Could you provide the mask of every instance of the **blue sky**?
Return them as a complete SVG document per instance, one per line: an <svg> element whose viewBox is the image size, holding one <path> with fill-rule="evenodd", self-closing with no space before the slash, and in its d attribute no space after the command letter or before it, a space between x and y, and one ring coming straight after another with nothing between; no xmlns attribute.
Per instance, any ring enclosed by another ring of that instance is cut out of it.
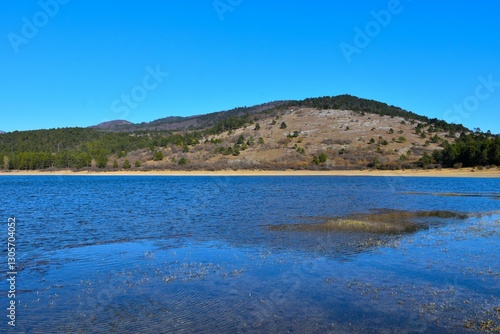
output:
<svg viewBox="0 0 500 334"><path fill-rule="evenodd" d="M382 101L424 115L500 133L500 26L498 22L500 3L492 0L479 1L439 2L427 0L353 1L297 1L285 2L257 0L147 0L143 1L49 0L3 0L0 15L0 130L7 131L76 126L88 126L115 119L124 119L134 122L150 121L167 116L188 116L278 100L345 94Z"/></svg>

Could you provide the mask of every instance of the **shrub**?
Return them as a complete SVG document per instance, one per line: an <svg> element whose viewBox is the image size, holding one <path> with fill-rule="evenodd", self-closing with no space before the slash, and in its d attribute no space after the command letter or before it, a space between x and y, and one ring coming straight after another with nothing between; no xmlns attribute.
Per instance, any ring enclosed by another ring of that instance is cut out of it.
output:
<svg viewBox="0 0 500 334"><path fill-rule="evenodd" d="M163 152L161 151L156 151L153 156L153 161L162 161L164 157Z"/></svg>
<svg viewBox="0 0 500 334"><path fill-rule="evenodd" d="M327 161L327 156L323 153L318 156L313 156L313 158L312 162L314 165L318 165Z"/></svg>
<svg viewBox="0 0 500 334"><path fill-rule="evenodd" d="M10 167L10 160L8 156L4 156L4 164L3 166L5 170L8 170Z"/></svg>
<svg viewBox="0 0 500 334"><path fill-rule="evenodd" d="M373 160L373 162L369 163L368 166L370 168L379 168L381 164L378 158L375 157Z"/></svg>
<svg viewBox="0 0 500 334"><path fill-rule="evenodd" d="M178 162L178 165L183 166L187 164L188 162L188 160L186 159L187 158L181 157Z"/></svg>
<svg viewBox="0 0 500 334"><path fill-rule="evenodd" d="M245 139L243 135L240 135L240 136L237 141L237 144L240 145L244 144L245 143Z"/></svg>
<svg viewBox="0 0 500 334"><path fill-rule="evenodd" d="M108 157L104 155L100 155L96 158L95 159L95 163L96 167L102 169L107 167L108 161Z"/></svg>
<svg viewBox="0 0 500 334"><path fill-rule="evenodd" d="M127 159L123 162L122 167L124 169L129 169L131 168L131 164L129 160Z"/></svg>
<svg viewBox="0 0 500 334"><path fill-rule="evenodd" d="M280 126L280 129L286 129L287 127L286 123L284 122L282 122Z"/></svg>
<svg viewBox="0 0 500 334"><path fill-rule="evenodd" d="M423 156L418 160L418 165L421 167L427 168L433 164L433 159L426 151Z"/></svg>

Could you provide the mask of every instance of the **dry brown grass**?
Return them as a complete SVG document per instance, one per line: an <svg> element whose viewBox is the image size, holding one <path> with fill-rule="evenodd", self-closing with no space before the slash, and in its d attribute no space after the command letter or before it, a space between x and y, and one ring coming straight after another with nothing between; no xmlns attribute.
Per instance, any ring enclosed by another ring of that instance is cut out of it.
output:
<svg viewBox="0 0 500 334"><path fill-rule="evenodd" d="M420 158L425 152L430 153L439 146L435 143L425 144L431 134L424 139L414 132L418 122L412 124L399 117L381 116L367 113L363 116L355 112L343 110L319 110L308 108L292 108L277 115L258 115L258 122L261 126L260 130L254 130L255 124L230 132L202 138L201 143L190 148L189 153L182 153L182 147L172 146L160 148L166 158L160 162L151 162L152 152L145 150L130 153L126 156L133 165L136 160L142 161L144 169L178 169L175 162L184 156L189 162L184 168L188 169L194 166L212 169L216 166L227 166L232 169L268 166L272 169L302 168L317 169L312 163L313 157L325 153L329 160L320 169L342 169L365 168L376 159L379 164L378 168L399 169L404 165L409 166ZM242 134L246 140L252 136L255 144L240 152L237 156L215 153L216 148L233 146ZM220 144L205 143L213 139L221 140ZM282 121L288 125L286 129L279 128ZM404 143L398 140L402 135L407 139ZM299 132L297 137L290 137L295 131ZM264 138L264 143L258 143L260 137ZM442 138L446 137L444 133L437 133ZM304 150L301 154L297 154L297 149ZM111 156L110 163L117 158ZM124 159L118 159L120 166ZM388 145L382 145L385 140ZM371 137L375 142L371 144ZM271 125L274 119L275 124Z"/></svg>

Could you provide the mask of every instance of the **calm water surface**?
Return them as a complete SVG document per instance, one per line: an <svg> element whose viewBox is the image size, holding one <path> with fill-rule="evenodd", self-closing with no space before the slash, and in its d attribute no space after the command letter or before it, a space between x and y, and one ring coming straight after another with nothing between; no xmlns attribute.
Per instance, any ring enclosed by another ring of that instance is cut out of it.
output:
<svg viewBox="0 0 500 334"><path fill-rule="evenodd" d="M500 179L370 177L215 177L1 176L0 218L4 222L2 239L6 245L8 217L16 217L17 303L15 328L7 325L8 287L5 279L0 286L1 321L0 332L15 333L256 333L353 333L465 333L491 330L500 325ZM427 217L417 220L426 227L418 232L401 235L380 235L354 232L270 230L273 225L316 224L327 219L388 209L411 211L443 210L469 214L467 219ZM7 264L5 260L1 271L6 278ZM6 247L2 247L2 259L7 257Z"/></svg>

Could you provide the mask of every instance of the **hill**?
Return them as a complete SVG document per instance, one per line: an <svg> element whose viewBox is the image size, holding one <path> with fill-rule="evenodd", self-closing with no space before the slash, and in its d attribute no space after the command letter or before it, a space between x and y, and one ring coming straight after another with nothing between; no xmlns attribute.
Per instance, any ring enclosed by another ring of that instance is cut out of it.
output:
<svg viewBox="0 0 500 334"><path fill-rule="evenodd" d="M226 111L217 112L201 115L185 117L174 116L163 118L150 122L135 124L125 121L115 121L103 123L90 127L96 129L109 131L120 132L129 131L127 132L138 131L157 131L188 130L201 129L209 127L224 119L234 117L238 118L247 115L254 115L269 110L277 108L290 102L288 101L276 101L249 107L241 107Z"/></svg>
<svg viewBox="0 0 500 334"><path fill-rule="evenodd" d="M203 170L238 169L263 169L270 170L293 169L349 169L372 168L388 169L449 166L461 163L465 166L500 164L500 138L490 134L474 133L461 125L447 123L441 120L428 118L378 101L363 99L348 95L313 98L298 101L277 101L251 107L243 107L225 111L190 117L168 117L146 123L136 124L121 120L103 123L90 128L71 128L16 132L0 134L0 155L3 159L2 168L7 169L58 169L62 168L83 169L198 169Z"/></svg>
<svg viewBox="0 0 500 334"><path fill-rule="evenodd" d="M129 126L134 126L134 124L128 121L124 120L113 120L115 121L110 121L101 123L95 126L92 126L89 128L93 128L101 130L110 131L115 131L115 129L124 128L128 127Z"/></svg>

